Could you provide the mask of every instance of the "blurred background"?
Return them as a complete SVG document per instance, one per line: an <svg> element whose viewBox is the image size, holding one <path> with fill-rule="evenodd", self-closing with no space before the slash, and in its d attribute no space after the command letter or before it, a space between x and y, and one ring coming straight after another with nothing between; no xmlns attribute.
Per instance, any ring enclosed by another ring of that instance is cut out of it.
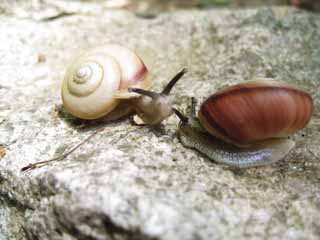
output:
<svg viewBox="0 0 320 240"><path fill-rule="evenodd" d="M105 8L119 9L127 9L134 12L139 16L149 18L153 17L162 12L172 11L180 9L185 9L196 8L200 9L217 8L248 8L268 6L293 6L297 8L304 9L310 11L316 12L320 12L320 0L82 0L82 2L99 2L103 4Z"/></svg>
<svg viewBox="0 0 320 240"><path fill-rule="evenodd" d="M133 12L138 16L145 18L152 18L163 12L173 11L181 9L190 9L231 8L235 9L246 8L254 8L268 6L291 6L313 12L320 12L320 0L71 0L67 1L55 0L0 0L0 14L12 14L21 18L30 17L40 20L48 19L49 20L62 16L75 14L80 12L84 14L97 10L97 8L104 9L125 9Z"/></svg>
<svg viewBox="0 0 320 240"><path fill-rule="evenodd" d="M301 8L312 11L320 11L320 0L105 0L106 4L110 7L121 8L128 8L137 11L137 10L144 11L157 11L167 11L179 9L184 8L191 8L195 7L200 8L223 7L246 8L261 6L281 5L285 6L292 5L298 8Z"/></svg>

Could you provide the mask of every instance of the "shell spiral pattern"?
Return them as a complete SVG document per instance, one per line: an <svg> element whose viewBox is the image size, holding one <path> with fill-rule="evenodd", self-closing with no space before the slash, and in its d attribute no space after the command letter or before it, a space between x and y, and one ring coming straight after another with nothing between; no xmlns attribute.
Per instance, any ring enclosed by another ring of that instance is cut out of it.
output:
<svg viewBox="0 0 320 240"><path fill-rule="evenodd" d="M119 45L109 45L95 48L75 58L75 59L67 69L62 86L62 98L64 106L72 115L84 119L96 119L105 115L112 111L119 103L123 99L137 97L136 93L129 93L127 90L129 86L137 87L146 89L150 87L150 82L147 76L148 71L141 59L132 51Z"/></svg>

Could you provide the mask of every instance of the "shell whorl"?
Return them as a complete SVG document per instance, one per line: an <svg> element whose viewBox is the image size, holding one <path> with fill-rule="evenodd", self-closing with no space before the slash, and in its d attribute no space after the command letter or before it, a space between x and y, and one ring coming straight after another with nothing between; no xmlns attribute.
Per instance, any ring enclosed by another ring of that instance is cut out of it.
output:
<svg viewBox="0 0 320 240"><path fill-rule="evenodd" d="M68 68L66 72L62 87L62 97L65 108L73 115L84 119L95 119L104 116L113 110L118 104L121 99L137 97L135 93L129 93L126 89L130 86L144 88L149 88L150 82L147 76L147 70L141 59L132 51L126 48L116 45L111 44L104 46L95 48L77 57Z"/></svg>
<svg viewBox="0 0 320 240"><path fill-rule="evenodd" d="M93 93L96 89L100 87L100 85L104 78L104 72L107 66L104 66L100 63L97 60L101 60L101 62L107 62L107 64L113 64L113 71L110 71L109 74L113 73L114 74L119 74L119 70L117 65L110 59L103 59L103 56L99 56L96 60L86 59L83 63L81 61L74 64L74 67L71 67L70 71L67 73L66 78L68 90L74 95L80 97L87 96ZM116 81L119 80L117 77L113 76L113 78L109 77L117 86Z"/></svg>

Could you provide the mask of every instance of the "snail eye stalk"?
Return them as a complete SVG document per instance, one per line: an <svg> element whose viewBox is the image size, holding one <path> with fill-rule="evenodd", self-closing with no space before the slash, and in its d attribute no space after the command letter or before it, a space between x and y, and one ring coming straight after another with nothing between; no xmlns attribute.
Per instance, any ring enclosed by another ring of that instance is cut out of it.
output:
<svg viewBox="0 0 320 240"><path fill-rule="evenodd" d="M174 76L164 88L162 92L160 93L164 95L169 95L171 91L174 86L178 81L179 80L181 79L184 74L188 72L187 68L184 68Z"/></svg>
<svg viewBox="0 0 320 240"><path fill-rule="evenodd" d="M191 99L191 115L192 117L196 117L196 105L197 103L195 98L193 96Z"/></svg>
<svg viewBox="0 0 320 240"><path fill-rule="evenodd" d="M134 92L143 95L151 97L153 99L155 99L162 95L168 96L170 93L172 89L178 81L178 79L179 81L186 72L187 74L187 70L188 69L184 68L174 76L164 88L162 92L161 93L157 93L152 91L144 90L146 89L135 88L129 87L128 90L130 92Z"/></svg>
<svg viewBox="0 0 320 240"><path fill-rule="evenodd" d="M143 95L147 96L153 99L157 99L159 96L159 94L155 92L142 89L138 88L128 88L128 91L131 92L137 93Z"/></svg>

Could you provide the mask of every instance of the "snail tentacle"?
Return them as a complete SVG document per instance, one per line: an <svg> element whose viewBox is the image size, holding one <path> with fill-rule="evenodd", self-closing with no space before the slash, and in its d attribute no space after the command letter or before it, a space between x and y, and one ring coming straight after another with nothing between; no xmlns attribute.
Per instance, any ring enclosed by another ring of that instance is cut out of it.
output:
<svg viewBox="0 0 320 240"><path fill-rule="evenodd" d="M195 98L193 96L191 99L191 115L194 119L196 116L196 106L197 102Z"/></svg>
<svg viewBox="0 0 320 240"><path fill-rule="evenodd" d="M164 88L164 90L160 93L155 92L143 89L137 88L132 87L128 88L128 92L138 93L142 96L138 98L131 99L132 106L133 105L138 116L141 120L139 125L143 124L154 125L158 124L168 117L173 114L174 110L171 102L168 96L170 92L173 87L183 75L188 71L185 67L173 77L170 81Z"/></svg>
<svg viewBox="0 0 320 240"><path fill-rule="evenodd" d="M171 91L174 86L178 81L179 80L181 79L184 74L188 72L187 68L184 68L174 76L164 88L161 93L161 94L165 95L169 95Z"/></svg>
<svg viewBox="0 0 320 240"><path fill-rule="evenodd" d="M175 108L173 108L173 112L177 115L181 122L180 124L188 124L189 119L185 116L178 110Z"/></svg>
<svg viewBox="0 0 320 240"><path fill-rule="evenodd" d="M145 89L135 88L129 87L128 90L128 92L132 92L137 93L141 95L147 96L155 100L156 99L159 97L159 94L155 92L146 90Z"/></svg>

